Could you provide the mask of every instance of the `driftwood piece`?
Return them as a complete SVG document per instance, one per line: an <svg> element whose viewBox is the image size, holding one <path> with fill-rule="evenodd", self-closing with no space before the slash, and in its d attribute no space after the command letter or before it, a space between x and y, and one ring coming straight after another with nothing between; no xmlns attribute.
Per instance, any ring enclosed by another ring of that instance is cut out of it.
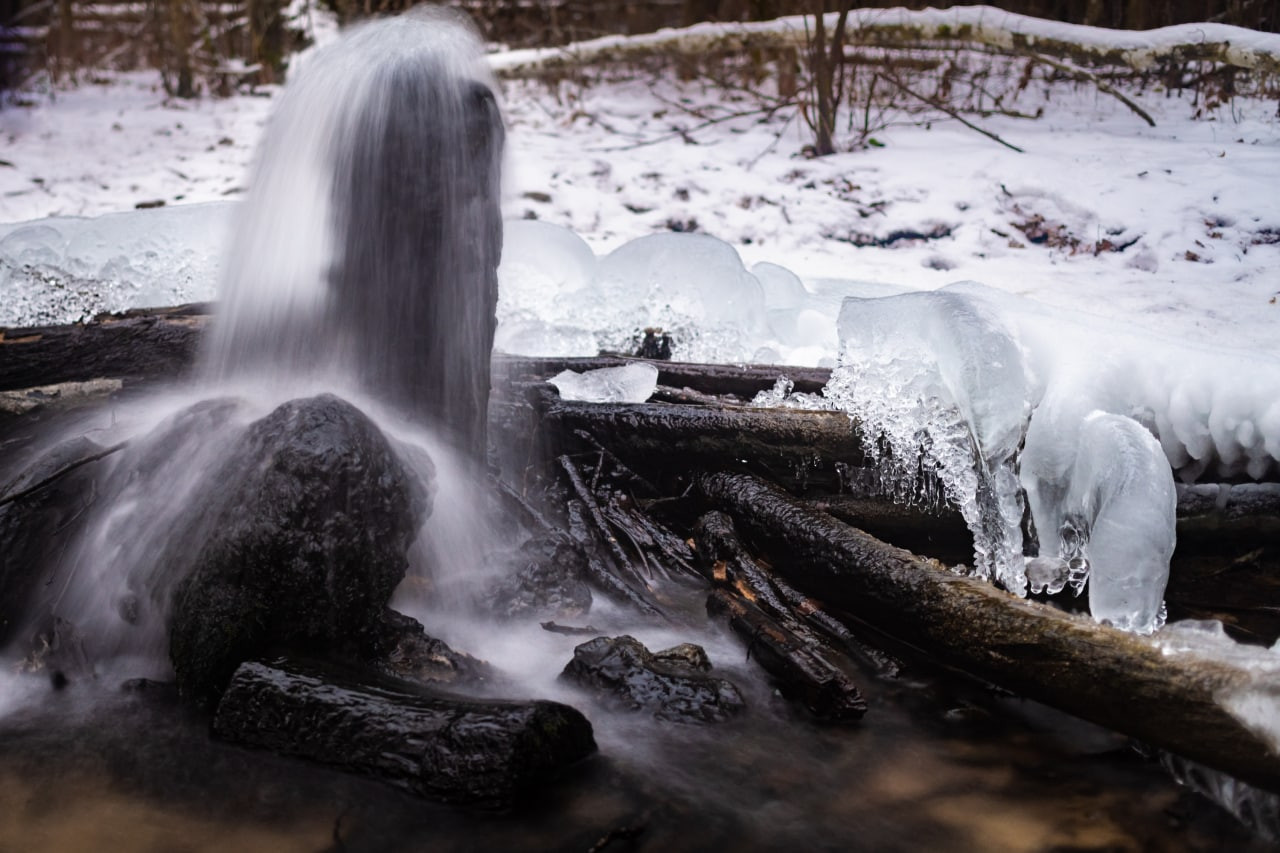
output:
<svg viewBox="0 0 1280 853"><path fill-rule="evenodd" d="M369 776L433 799L484 805L506 805L522 791L541 783L596 750L590 723L575 709L557 702L476 700L431 691L406 683L332 667L277 659L269 663L251 662L240 665L219 705L214 722L214 733L225 739L279 753L298 756Z"/></svg>
<svg viewBox="0 0 1280 853"><path fill-rule="evenodd" d="M775 570L802 588L940 661L1028 697L1189 758L1268 790L1280 792L1280 756L1264 739L1221 704L1219 698L1244 695L1257 686L1252 676L1240 666L1179 654L1165 654L1153 641L1106 627L1035 602L1016 598L979 580L954 575L937 563L884 543L810 507L780 489L748 475L713 474L696 477L696 486L709 503L725 508L776 556Z"/></svg>
<svg viewBox="0 0 1280 853"><path fill-rule="evenodd" d="M168 378L181 374L194 360L201 333L208 321L208 305L194 304L165 309L151 309L101 316L87 323L22 329L0 329L0 391L4 391L103 378L134 379Z"/></svg>

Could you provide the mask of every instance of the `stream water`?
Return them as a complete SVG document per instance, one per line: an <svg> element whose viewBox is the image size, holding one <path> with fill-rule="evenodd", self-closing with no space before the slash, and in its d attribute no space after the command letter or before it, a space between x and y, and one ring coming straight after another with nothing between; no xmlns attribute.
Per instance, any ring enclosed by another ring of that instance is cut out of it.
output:
<svg viewBox="0 0 1280 853"><path fill-rule="evenodd" d="M819 728L770 691L737 642L708 628L696 594L680 618L701 627L673 630L626 624L620 614L592 612L592 623L611 633L629 630L655 649L682 639L705 643L717 669L742 685L751 709L745 717L717 727L679 725L600 709L551 679L580 639L544 633L534 624L453 633L490 636L479 652L519 673L530 694L571 699L592 721L601 751L511 812L491 813L444 807L341 772L213 741L203 720L185 714L165 687L126 691L106 678L54 693L38 680L4 683L10 706L0 728L0 850L431 850L588 850L613 832L609 850L855 850L1058 851L1267 850L1217 807L1172 782L1158 765L1139 756L1124 739L1039 706L976 687L920 664L893 680L862 679L870 710L859 725Z"/></svg>

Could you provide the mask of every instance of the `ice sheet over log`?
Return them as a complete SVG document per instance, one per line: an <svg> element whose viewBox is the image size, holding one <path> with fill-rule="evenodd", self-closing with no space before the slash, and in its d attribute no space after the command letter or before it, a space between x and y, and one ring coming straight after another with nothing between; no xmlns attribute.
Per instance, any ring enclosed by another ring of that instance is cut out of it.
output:
<svg viewBox="0 0 1280 853"><path fill-rule="evenodd" d="M213 729L218 736L235 742L310 759L381 780L423 796L446 801L494 806L506 805L524 789L543 782L596 750L590 723L575 709L556 702L479 700L432 692L411 684L329 666L281 659L241 664L218 707Z"/></svg>
<svg viewBox="0 0 1280 853"><path fill-rule="evenodd" d="M1216 701L1249 688L1252 675L1241 667L1190 656L1165 654L1155 643L1028 600L1015 598L981 581L952 574L940 564L882 542L802 503L777 487L749 475L715 474L697 476L696 485L708 502L726 509L775 555L774 570L794 584L941 661L1016 692L1223 771L1262 788L1280 792L1280 755L1258 734Z"/></svg>

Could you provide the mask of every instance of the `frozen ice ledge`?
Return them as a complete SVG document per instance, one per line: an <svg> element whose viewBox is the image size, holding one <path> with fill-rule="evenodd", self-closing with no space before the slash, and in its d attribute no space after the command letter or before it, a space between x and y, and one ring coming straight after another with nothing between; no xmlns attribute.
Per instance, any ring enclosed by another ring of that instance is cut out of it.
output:
<svg viewBox="0 0 1280 853"><path fill-rule="evenodd" d="M512 353L545 356L595 355L601 349L624 349L648 326L672 332L677 360L836 366L824 399L870 425L885 490L902 501L948 501L961 510L975 535L974 570L1021 594L1029 586L1024 551L1033 555L1030 583L1035 590L1089 587L1094 615L1119 626L1147 632L1161 621L1159 602L1173 545L1172 482L1272 480L1280 474L1280 357L1270 352L1205 346L1152 334L1113 320L1055 309L967 281L925 293L854 280L802 280L784 267L763 262L748 269L731 245L704 234L658 234L637 238L601 258L574 232L546 222L506 222L496 349ZM0 225L0 327L77 321L103 311L207 299L216 291L220 256L237 206L225 203ZM1021 521L1025 504L1034 522L1034 540L1025 544Z"/></svg>

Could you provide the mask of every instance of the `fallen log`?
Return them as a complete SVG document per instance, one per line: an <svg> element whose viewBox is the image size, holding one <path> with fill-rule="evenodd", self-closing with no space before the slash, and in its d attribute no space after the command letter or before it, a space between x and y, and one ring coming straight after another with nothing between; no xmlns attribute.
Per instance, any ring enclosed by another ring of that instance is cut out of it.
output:
<svg viewBox="0 0 1280 853"><path fill-rule="evenodd" d="M864 643L817 601L801 593L763 565L742 545L730 516L714 510L703 515L694 527L694 536L708 581L724 586L748 600L788 636L787 643L800 643L821 660L802 668L824 672L829 669L839 672L829 677L819 675L816 681L845 680L855 696L857 692L848 676L857 669L828 639L857 658L866 667L883 676L896 677L900 671L900 663L882 651ZM810 688L828 692L827 687L811 684ZM745 624L758 624L760 619L743 619Z"/></svg>
<svg viewBox="0 0 1280 853"><path fill-rule="evenodd" d="M587 432L632 468L643 471L652 481L660 471L678 478L699 467L753 471L796 488L819 487L838 492L848 469L861 463L863 456L860 440L847 415L837 412L724 408L720 409L659 403L643 404L592 404L556 400L544 414L544 429L560 443L559 453L584 449L574 443L577 430Z"/></svg>
<svg viewBox="0 0 1280 853"><path fill-rule="evenodd" d="M209 305L201 303L162 309L150 309L100 316L87 323L19 329L0 328L0 391L20 389L105 378L143 380L178 376L193 363L201 334L208 322Z"/></svg>
<svg viewBox="0 0 1280 853"><path fill-rule="evenodd" d="M375 778L432 799L489 806L505 806L523 791L550 778L596 750L590 723L577 710L557 702L477 700L438 693L410 684L329 666L279 659L269 663L251 662L240 665L218 706L213 725L215 734L226 740L316 761Z"/></svg>
<svg viewBox="0 0 1280 853"><path fill-rule="evenodd" d="M733 395L747 403L760 391L770 390L781 376L794 382L794 392L819 393L830 379L830 369L769 365L719 365L630 358L614 356L547 358L496 355L493 362L495 378L501 375L508 380L541 381L566 369L582 372L601 368L621 366L638 361L651 364L658 368L658 385L679 389L687 388L706 395Z"/></svg>
<svg viewBox="0 0 1280 853"><path fill-rule="evenodd" d="M727 510L774 558L774 570L800 588L937 660L1012 691L1222 771L1267 790L1280 791L1280 756L1272 744L1277 734L1249 710L1251 702L1274 708L1274 689L1241 665L1163 650L1156 640L1124 633L1036 602L1016 598L982 581L953 574L936 562L888 545L815 509L756 477L733 474L697 475L694 485L709 504Z"/></svg>

